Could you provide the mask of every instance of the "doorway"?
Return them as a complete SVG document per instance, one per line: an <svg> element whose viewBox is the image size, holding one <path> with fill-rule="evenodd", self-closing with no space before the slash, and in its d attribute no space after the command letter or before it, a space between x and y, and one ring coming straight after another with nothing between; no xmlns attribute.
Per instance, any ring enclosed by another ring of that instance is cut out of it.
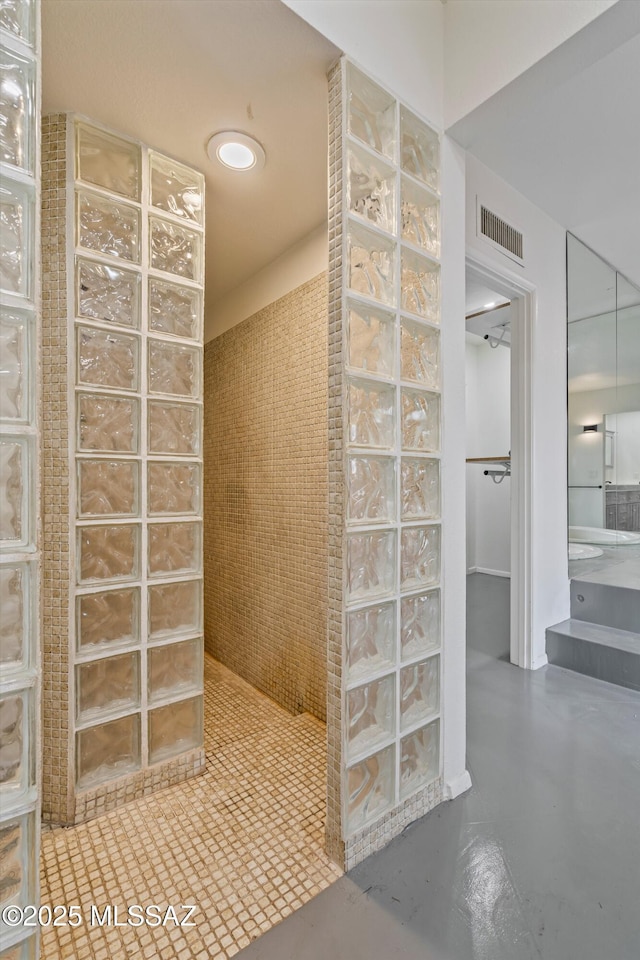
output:
<svg viewBox="0 0 640 960"><path fill-rule="evenodd" d="M490 556L501 558L499 566L485 568L494 571L484 576L509 573L509 659L514 664L531 670L543 664L534 660L531 647L531 485L532 460L531 387L532 321L536 309L535 288L507 268L499 270L475 253L466 257L466 282L469 296L467 314L481 314L470 318L471 329L498 358L495 362L503 368L499 408L501 412L502 428L498 435L500 443L510 437L509 456L498 450L494 455L499 459L493 464L468 464L467 470L482 470L481 476L475 476L474 485L496 481L495 486L508 485L509 500L507 524L505 496L501 494L501 526L489 540L494 540ZM482 458L490 455L482 450L477 455ZM506 565L506 539L510 564ZM508 354L509 362L505 363L503 354ZM478 299L472 299L474 289ZM492 472L484 476L484 469Z"/></svg>
<svg viewBox="0 0 640 960"><path fill-rule="evenodd" d="M466 279L466 340L465 359L466 381L466 480L468 631L468 645L500 659L510 659L511 504L511 306L509 300L484 284L468 272Z"/></svg>

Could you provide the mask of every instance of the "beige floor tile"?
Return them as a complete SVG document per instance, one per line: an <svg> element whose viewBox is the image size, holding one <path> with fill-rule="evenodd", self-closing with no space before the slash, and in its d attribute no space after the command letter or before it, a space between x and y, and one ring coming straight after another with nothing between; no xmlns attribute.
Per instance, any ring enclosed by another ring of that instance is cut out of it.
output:
<svg viewBox="0 0 640 960"><path fill-rule="evenodd" d="M42 903L80 904L86 922L78 928L50 928L42 933L42 960L128 960L131 956L159 960L226 960L337 879L341 872L324 854L325 775L325 726L307 713L294 717L207 655L205 659L205 772L197 778L133 802L74 828L43 830L41 864ZM110 927L90 926L91 906L117 905L121 914L132 904L157 904L162 912L170 905L197 904L193 929L170 926Z"/></svg>

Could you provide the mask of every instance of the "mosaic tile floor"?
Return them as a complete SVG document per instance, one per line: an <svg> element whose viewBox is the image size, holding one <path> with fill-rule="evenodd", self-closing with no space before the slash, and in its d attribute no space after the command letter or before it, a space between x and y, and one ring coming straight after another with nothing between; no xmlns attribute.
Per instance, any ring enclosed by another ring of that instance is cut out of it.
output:
<svg viewBox="0 0 640 960"><path fill-rule="evenodd" d="M206 769L203 775L75 827L43 832L41 859L42 904L79 904L83 922L79 926L50 928L43 931L42 960L200 960L230 957L335 881L342 873L323 852L325 796L325 725L308 714L292 716L207 655L205 659L205 727ZM163 915L168 905L196 904L192 927L167 926L91 925L91 904L102 911L109 903L119 907L120 921L129 904L158 905Z"/></svg>

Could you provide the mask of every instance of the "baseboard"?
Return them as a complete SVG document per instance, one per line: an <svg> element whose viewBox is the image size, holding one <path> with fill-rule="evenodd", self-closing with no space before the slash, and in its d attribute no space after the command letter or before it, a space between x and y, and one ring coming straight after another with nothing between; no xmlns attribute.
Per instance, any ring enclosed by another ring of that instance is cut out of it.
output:
<svg viewBox="0 0 640 960"><path fill-rule="evenodd" d="M548 659L546 653L539 656L532 661L531 668L533 670L537 670L544 666L548 665Z"/></svg>
<svg viewBox="0 0 640 960"><path fill-rule="evenodd" d="M452 780L446 781L444 785L444 799L451 800L464 793L471 788L472 784L470 773L466 770Z"/></svg>
<svg viewBox="0 0 640 960"><path fill-rule="evenodd" d="M473 572L510 579L511 575L510 572L498 570L477 566L473 568Z"/></svg>
<svg viewBox="0 0 640 960"><path fill-rule="evenodd" d="M473 566L467 569L467 575L470 575L475 573L478 572L477 567Z"/></svg>

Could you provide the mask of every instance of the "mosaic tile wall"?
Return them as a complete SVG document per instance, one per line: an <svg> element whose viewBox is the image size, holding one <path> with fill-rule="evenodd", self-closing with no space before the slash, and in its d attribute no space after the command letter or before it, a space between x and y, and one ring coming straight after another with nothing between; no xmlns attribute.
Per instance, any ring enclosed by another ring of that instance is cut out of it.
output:
<svg viewBox="0 0 640 960"><path fill-rule="evenodd" d="M442 800L440 672L441 625L440 356L440 265L439 134L343 58L330 73L329 350L330 552L328 718L328 853L348 869L385 844L408 823Z"/></svg>
<svg viewBox="0 0 640 960"><path fill-rule="evenodd" d="M38 733L40 610L38 592L38 550L40 545L38 428L40 271L37 244L40 190L38 128L40 96L39 4L28 0L9 0L0 6L0 352L0 557L0 908L40 903L38 876L40 755ZM0 949L3 957L35 960L39 945L32 929L5 925L4 908L0 918Z"/></svg>
<svg viewBox="0 0 640 960"><path fill-rule="evenodd" d="M323 720L326 714L327 506L327 341L326 337L327 279L323 273L205 345L204 501L205 643L208 652L292 713L306 711Z"/></svg>
<svg viewBox="0 0 640 960"><path fill-rule="evenodd" d="M43 815L51 822L73 823L202 771L202 656L201 447L203 218L204 186L202 175L143 146L76 117L55 115L44 120L42 221L44 325L43 517L46 546L43 575L45 620L43 724L45 750Z"/></svg>

